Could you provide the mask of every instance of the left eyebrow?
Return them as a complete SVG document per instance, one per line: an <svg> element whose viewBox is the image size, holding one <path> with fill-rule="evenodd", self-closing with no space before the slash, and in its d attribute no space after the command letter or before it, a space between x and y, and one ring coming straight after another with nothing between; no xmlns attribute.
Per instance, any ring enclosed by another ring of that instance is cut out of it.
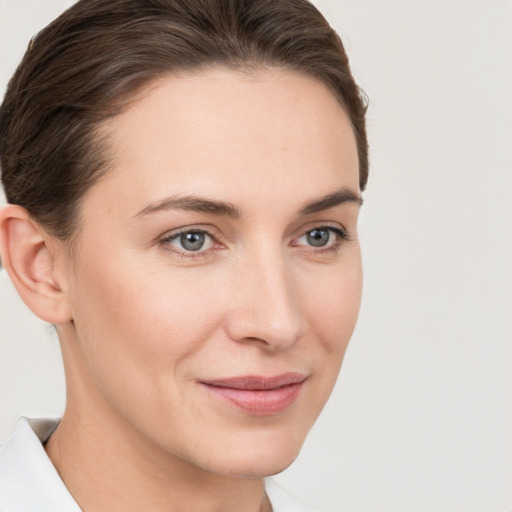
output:
<svg viewBox="0 0 512 512"><path fill-rule="evenodd" d="M301 208L299 212L301 215L305 215L329 209L344 203L357 203L360 207L363 203L363 199L360 194L350 189L342 188L341 189L321 198L308 202Z"/></svg>

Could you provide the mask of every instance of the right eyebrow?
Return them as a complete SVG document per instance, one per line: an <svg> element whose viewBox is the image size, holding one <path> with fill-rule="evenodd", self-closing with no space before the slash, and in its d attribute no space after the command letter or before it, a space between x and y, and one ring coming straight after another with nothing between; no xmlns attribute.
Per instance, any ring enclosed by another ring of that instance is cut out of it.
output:
<svg viewBox="0 0 512 512"><path fill-rule="evenodd" d="M161 211L175 210L179 209L211 214L218 216L225 216L233 218L240 218L240 212L237 206L228 202L219 201L195 195L187 195L185 196L171 196L162 200L151 203L134 216L137 217Z"/></svg>
<svg viewBox="0 0 512 512"><path fill-rule="evenodd" d="M354 203L360 206L363 204L363 200L360 194L348 188L344 187L324 197L311 201L304 205L300 211L301 215L305 215L318 212L329 209L344 203Z"/></svg>

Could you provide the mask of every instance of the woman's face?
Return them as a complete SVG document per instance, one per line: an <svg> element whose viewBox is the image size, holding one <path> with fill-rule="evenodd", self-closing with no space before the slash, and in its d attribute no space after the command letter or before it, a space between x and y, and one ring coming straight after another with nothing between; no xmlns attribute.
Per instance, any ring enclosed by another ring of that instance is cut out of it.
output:
<svg viewBox="0 0 512 512"><path fill-rule="evenodd" d="M59 327L67 369L69 409L83 410L84 422L100 416L104 425L123 429L151 450L211 472L236 476L262 476L279 472L292 462L332 390L358 313L362 283L360 251L356 227L359 209L357 149L348 117L325 85L290 71L266 70L249 75L223 70L212 70L198 74L165 78L152 85L128 110L104 126L112 147L113 168L84 195L77 255L66 269L73 323Z"/></svg>

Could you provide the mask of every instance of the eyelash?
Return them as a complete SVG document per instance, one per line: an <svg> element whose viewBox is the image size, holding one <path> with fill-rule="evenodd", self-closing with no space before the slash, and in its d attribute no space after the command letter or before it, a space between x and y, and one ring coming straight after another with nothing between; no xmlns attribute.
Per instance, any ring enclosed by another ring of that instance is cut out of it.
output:
<svg viewBox="0 0 512 512"><path fill-rule="evenodd" d="M187 227L171 234L165 236L160 240L160 244L165 250L182 258L192 259L205 258L212 256L212 252L217 244L215 233L203 228ZM316 254L320 254L335 253L339 252L343 244L352 239L345 230L331 225L324 224L312 227L304 231L297 237L293 240L296 240L316 230L326 230L334 234L336 238L332 245L324 248L315 248L309 245L309 250ZM206 235L212 238L214 247L210 249L194 251L185 251L174 248L170 243L181 236L190 233L197 233ZM298 246L292 242L291 246Z"/></svg>

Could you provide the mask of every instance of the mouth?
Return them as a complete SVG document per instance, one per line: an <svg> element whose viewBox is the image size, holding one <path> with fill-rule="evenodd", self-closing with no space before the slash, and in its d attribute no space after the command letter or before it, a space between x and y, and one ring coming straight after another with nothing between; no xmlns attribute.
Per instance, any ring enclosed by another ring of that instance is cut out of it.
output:
<svg viewBox="0 0 512 512"><path fill-rule="evenodd" d="M200 382L208 391L218 398L224 400L247 413L254 415L272 415L280 413L292 405L296 400L307 377L300 373L288 373L272 377L246 376Z"/></svg>

